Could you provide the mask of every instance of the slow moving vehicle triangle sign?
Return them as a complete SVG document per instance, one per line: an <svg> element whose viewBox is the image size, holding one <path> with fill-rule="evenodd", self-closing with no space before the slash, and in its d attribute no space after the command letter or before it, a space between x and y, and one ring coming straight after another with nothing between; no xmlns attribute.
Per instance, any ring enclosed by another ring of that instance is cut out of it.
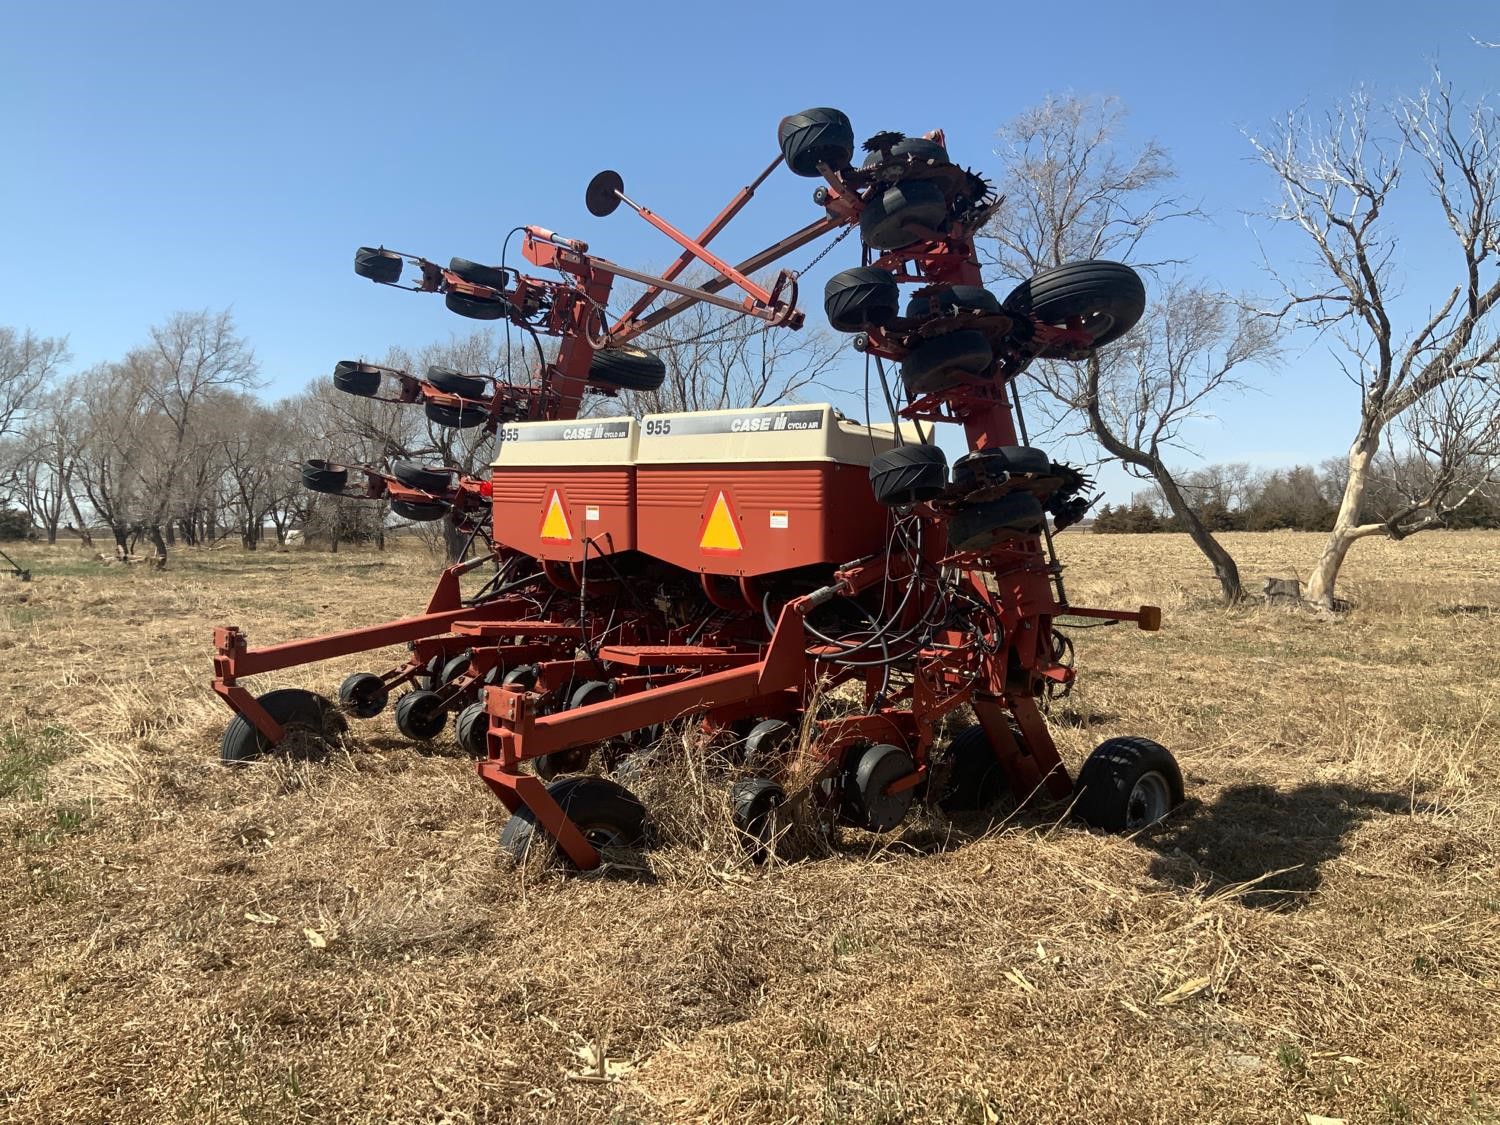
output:
<svg viewBox="0 0 1500 1125"><path fill-rule="evenodd" d="M543 519L540 531L540 539L556 541L571 541L573 537L565 509L561 500L559 490L554 488Z"/></svg>
<svg viewBox="0 0 1500 1125"><path fill-rule="evenodd" d="M736 520L731 510L724 491L720 490L714 503L700 540L700 550L711 553L739 553L744 549L736 524Z"/></svg>

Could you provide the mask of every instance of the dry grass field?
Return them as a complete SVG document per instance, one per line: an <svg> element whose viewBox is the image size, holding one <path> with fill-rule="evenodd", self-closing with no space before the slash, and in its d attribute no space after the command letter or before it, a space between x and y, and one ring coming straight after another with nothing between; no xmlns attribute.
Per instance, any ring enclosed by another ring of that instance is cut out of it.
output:
<svg viewBox="0 0 1500 1125"><path fill-rule="evenodd" d="M1213 604L1208 572L1184 537L1063 536L1071 595L1082 604L1162 604L1164 631L1079 631L1080 688L1052 717L1070 765L1111 734L1144 733L1176 750L1191 801L1158 830L1130 840L1086 833L1047 805L956 824L920 816L889 838L846 833L824 854L752 869L716 829L680 816L635 869L566 878L501 863L495 844L504 813L448 738L414 749L384 717L354 726L344 748L322 763L276 761L230 773L215 762L227 711L208 691L211 626L237 622L258 645L419 610L433 566L425 554L182 552L167 572L103 566L66 552L23 551L37 575L29 586L0 577L0 1121L766 1122L1307 1122L1309 1114L1358 1122L1500 1122L1500 533L1446 533L1356 546L1342 591L1359 602L1348 618ZM1249 582L1307 571L1321 537L1288 533L1228 536ZM324 689L371 661L354 658L255 683ZM717 798L678 792L673 808Z"/></svg>

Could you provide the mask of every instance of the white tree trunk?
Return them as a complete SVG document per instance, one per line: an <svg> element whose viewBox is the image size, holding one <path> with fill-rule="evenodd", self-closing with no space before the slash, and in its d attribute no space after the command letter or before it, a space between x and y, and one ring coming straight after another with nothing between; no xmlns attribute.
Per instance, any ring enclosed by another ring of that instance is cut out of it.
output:
<svg viewBox="0 0 1500 1125"><path fill-rule="evenodd" d="M1333 529L1308 582L1307 600L1328 609L1334 608L1335 584L1349 549L1356 540L1370 533L1368 527L1360 527L1358 520L1369 478L1371 464L1379 446L1378 435L1357 439L1348 454L1349 474Z"/></svg>

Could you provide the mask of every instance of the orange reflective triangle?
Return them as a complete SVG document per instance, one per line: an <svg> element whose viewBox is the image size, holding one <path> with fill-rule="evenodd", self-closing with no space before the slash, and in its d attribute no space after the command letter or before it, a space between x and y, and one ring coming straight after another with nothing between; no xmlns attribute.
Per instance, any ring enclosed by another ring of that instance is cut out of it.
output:
<svg viewBox="0 0 1500 1125"><path fill-rule="evenodd" d="M556 541L570 541L573 537L566 513L558 489L553 489L550 500L543 519L540 531L540 539Z"/></svg>
<svg viewBox="0 0 1500 1125"><path fill-rule="evenodd" d="M700 549L710 552L737 553L743 551L743 544L736 526L736 521L730 509L725 493L721 490L718 494L700 540Z"/></svg>

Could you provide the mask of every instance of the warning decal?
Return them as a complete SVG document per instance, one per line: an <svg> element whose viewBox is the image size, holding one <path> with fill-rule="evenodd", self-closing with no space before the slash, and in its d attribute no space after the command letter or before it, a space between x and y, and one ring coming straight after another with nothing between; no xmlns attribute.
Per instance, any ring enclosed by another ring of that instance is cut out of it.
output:
<svg viewBox="0 0 1500 1125"><path fill-rule="evenodd" d="M554 487L541 525L540 539L557 541L571 541L573 537L571 528L558 490Z"/></svg>
<svg viewBox="0 0 1500 1125"><path fill-rule="evenodd" d="M737 522L730 508L725 494L721 489L716 498L700 540L700 549L712 553L739 553L744 549L737 527Z"/></svg>

